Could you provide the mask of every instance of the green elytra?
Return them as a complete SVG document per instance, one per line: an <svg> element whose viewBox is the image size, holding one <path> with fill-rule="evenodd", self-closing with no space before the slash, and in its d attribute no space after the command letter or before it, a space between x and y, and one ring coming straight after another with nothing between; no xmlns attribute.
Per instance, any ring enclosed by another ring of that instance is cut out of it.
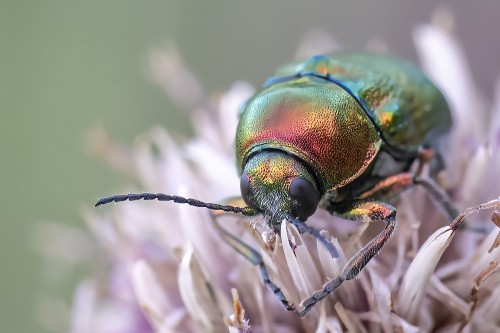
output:
<svg viewBox="0 0 500 333"><path fill-rule="evenodd" d="M357 96L364 101L388 144L396 146L401 150L410 153L414 153L424 144L432 144L436 138L449 130L451 126L451 115L447 102L440 91L418 67L411 63L391 56L376 54L358 53L354 54L346 53L339 53L330 57L324 56L316 56L299 63L286 66L277 71L277 76L281 77L303 72L316 72L320 69L322 75L329 74L334 78L341 82Z"/></svg>
<svg viewBox="0 0 500 333"><path fill-rule="evenodd" d="M221 227L216 220L217 214L213 214L215 224L225 241L259 268L264 282L280 300L286 309L303 316L319 301L337 289L343 281L354 278L392 235L396 225L396 210L387 201L406 188L418 184L423 186L443 208L450 221L458 214L442 190L431 180L420 174L423 164L429 163L435 172L441 168L439 153L440 138L451 128L451 115L444 97L419 68L405 61L384 55L339 53L331 56L317 56L282 68L242 107L236 135L236 154L241 183L241 195L247 206L214 204L165 194L141 193L107 197L98 201L96 205L127 200L154 199L243 214L248 216L262 214L266 223L277 231L283 221L293 224L301 232L310 233L326 246L332 257L339 257L336 248L316 230L303 222L319 207L348 220L379 221L386 223L386 228L348 261L340 275L325 284L323 288L301 302L302 310L291 304L277 285L272 282L259 252ZM417 171L410 171L410 166L418 158L420 163Z"/></svg>

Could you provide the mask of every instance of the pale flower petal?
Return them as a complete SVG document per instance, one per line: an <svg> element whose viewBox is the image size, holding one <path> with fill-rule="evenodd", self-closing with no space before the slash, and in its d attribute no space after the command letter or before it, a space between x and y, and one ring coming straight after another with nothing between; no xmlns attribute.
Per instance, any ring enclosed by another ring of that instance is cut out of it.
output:
<svg viewBox="0 0 500 333"><path fill-rule="evenodd" d="M142 260L133 265L132 272L132 280L136 297L144 312L153 326L157 328L161 327L168 313L169 303L159 282L153 271L145 261Z"/></svg>
<svg viewBox="0 0 500 333"><path fill-rule="evenodd" d="M218 229L207 210L164 202L136 202L112 205L108 209L84 211L84 217L97 243L68 228L45 228L36 239L36 247L42 249L49 259L65 260L66 264L74 265L81 261L100 267L104 280L92 276L78 288L75 295L71 333L142 332L225 332L229 331L258 333L325 332L415 332L430 331L451 332L462 326L464 332L499 332L498 309L500 305L500 275L492 267L500 262L500 247L493 246L498 239L497 228L486 235L469 231L491 228L486 212L469 216L477 211L500 206L500 199L467 209L450 227L445 227L445 218L433 207L424 188L415 188L405 192L394 203L398 213L398 229L379 254L372 259L356 278L345 282L331 295L322 300L303 318L285 310L275 295L262 281L259 269L225 243L221 228L254 249L252 260L261 255L271 279L290 302L297 306L343 270L345 263L383 228L383 224L346 221L319 209L307 222L335 245L340 258L333 258L321 243L308 234L303 235L285 221L276 233L261 217L244 218L227 215L221 218ZM192 139L178 140L159 126L139 137L130 148L116 143L104 132L93 133L94 140L103 140L104 146L93 149L114 168L135 177L138 188L215 202L239 194L239 178L233 149L239 108L254 92L254 88L244 82L235 83L227 93L206 97L196 77L186 66L174 48L152 54L154 78L175 103L189 109L196 135ZM496 115L500 105L500 83L492 111L488 110L476 88L460 45L453 37L448 26L432 24L419 27L414 36L418 52L428 73L443 90L452 105L454 123L449 146L441 152L449 167L441 172L437 180L449 193L453 202L460 209L498 196L500 159L500 120ZM327 33L319 31L310 36L298 53L310 55L338 47ZM467 216L469 230L453 230ZM239 291L231 303L229 292L233 287ZM95 251L102 251L102 259L96 260ZM76 252L67 251L61 247L73 247ZM44 239L52 244L42 244Z"/></svg>
<svg viewBox="0 0 500 333"><path fill-rule="evenodd" d="M471 131L476 134L480 134L482 122L478 121L470 122L471 110L474 110L474 119L484 119L480 102L480 98L476 95L476 85L469 70L469 67L461 47L457 41L442 27L435 25L420 25L414 32L414 40L420 59L422 66L446 96L454 113L455 126L459 126L456 130L466 130ZM442 11L440 15L448 15L450 14Z"/></svg>
<svg viewBox="0 0 500 333"><path fill-rule="evenodd" d="M72 310L73 311L72 320L69 331L72 333L81 333L90 332L92 329L92 322L94 318L95 305L96 301L96 292L95 287L91 281L86 281L81 283L76 290L75 293Z"/></svg>
<svg viewBox="0 0 500 333"><path fill-rule="evenodd" d="M336 302L334 307L339 318L342 323L347 329L350 332L363 332L361 333L367 332L366 328L362 325L361 319L356 316L356 314L350 312L345 310L343 307L341 302Z"/></svg>
<svg viewBox="0 0 500 333"><path fill-rule="evenodd" d="M500 113L500 77L495 84L494 95L494 99L492 109L490 115L490 129L488 137L488 141L493 151L498 152L500 148L500 117L498 116ZM497 155L497 160L499 159Z"/></svg>
<svg viewBox="0 0 500 333"><path fill-rule="evenodd" d="M190 315L203 331L217 332L221 332L225 330L225 324L223 320L224 314L230 313L231 309L230 302L221 292L217 290L215 285L211 284L202 271L200 264L194 255L192 250L188 249L181 262L178 275L179 285L179 290L187 310Z"/></svg>
<svg viewBox="0 0 500 333"><path fill-rule="evenodd" d="M468 161L464 172L467 176L463 178L461 185L461 191L462 197L465 202L473 202L475 198L482 199L478 196L478 192L481 192L484 185L483 184L484 175L491 166L488 162L491 160L490 153L487 147L480 145L474 152L472 156L470 156Z"/></svg>
<svg viewBox="0 0 500 333"><path fill-rule="evenodd" d="M307 249L304 244L302 237L294 226L288 225L287 221L283 221L281 228L282 244L287 264L293 279L294 285L298 288L301 299L309 296L317 289L321 286L321 284L318 279L320 273L318 272L310 255L307 255ZM290 245L293 244L294 248Z"/></svg>
<svg viewBox="0 0 500 333"><path fill-rule="evenodd" d="M432 274L434 271L441 257L453 238L454 232L448 227L443 227L434 232L422 246L406 272L402 281L398 299L397 311L403 318L408 318L410 322L414 322L420 310L420 304L425 293Z"/></svg>
<svg viewBox="0 0 500 333"><path fill-rule="evenodd" d="M189 109L193 108L200 103L204 93L202 88L198 80L195 76L187 67L178 51L173 45L164 50L157 50L152 52L150 58L151 68L152 66L151 74L152 78L161 86L168 95L171 100L179 105Z"/></svg>

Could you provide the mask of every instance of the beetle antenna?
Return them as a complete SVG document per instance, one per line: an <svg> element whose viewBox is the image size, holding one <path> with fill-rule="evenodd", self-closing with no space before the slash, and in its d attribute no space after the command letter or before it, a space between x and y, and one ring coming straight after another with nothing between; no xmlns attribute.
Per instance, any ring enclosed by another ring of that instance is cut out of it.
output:
<svg viewBox="0 0 500 333"><path fill-rule="evenodd" d="M333 258L339 258L339 254L337 248L316 229L307 225L302 221L296 218L289 214L286 214L286 218L288 222L295 226L300 233L308 233L314 237L323 244Z"/></svg>
<svg viewBox="0 0 500 333"><path fill-rule="evenodd" d="M207 203L199 200L173 195L169 195L161 193L132 193L128 194L116 195L101 198L95 203L94 207L96 207L113 202L118 203L116 202L146 200L172 201L179 204L186 204L197 207L201 207L213 210L220 210L228 212L238 213L243 215L250 216L254 215L255 213L253 209L249 207L239 207L228 205L223 205L212 203Z"/></svg>

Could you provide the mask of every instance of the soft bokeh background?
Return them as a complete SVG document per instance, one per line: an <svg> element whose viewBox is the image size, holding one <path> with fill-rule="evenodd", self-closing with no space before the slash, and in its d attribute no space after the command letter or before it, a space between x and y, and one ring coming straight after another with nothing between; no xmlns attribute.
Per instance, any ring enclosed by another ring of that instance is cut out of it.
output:
<svg viewBox="0 0 500 333"><path fill-rule="evenodd" d="M487 97L491 97L499 71L500 46L498 42L500 1L407 1L387 0L374 2L317 0L313 1L163 1L105 0L69 1L65 0L29 1L0 1L0 177L1 181L0 238L0 332L43 332L36 316L43 312L43 294L60 293L69 304L74 283L83 272L73 272L67 280L57 285L46 283L50 275L42 269L41 255L37 254L32 243L34 227L44 221L52 221L84 227L79 215L82 206L91 206L98 197L121 189L126 180L113 172L100 161L85 152L85 134L100 124L116 137L130 143L134 137L157 123L181 133L190 133L187 118L177 110L150 78L148 59L151 51L172 44L177 45L183 57L210 92L226 90L234 80L245 79L257 86L280 65L292 59L299 41L312 29L321 28L333 34L341 45L351 49L363 49L374 39L384 40L391 52L412 60L416 60L411 38L412 30L419 23L429 21L438 5L447 4L456 16L455 32L463 44L476 80Z"/></svg>

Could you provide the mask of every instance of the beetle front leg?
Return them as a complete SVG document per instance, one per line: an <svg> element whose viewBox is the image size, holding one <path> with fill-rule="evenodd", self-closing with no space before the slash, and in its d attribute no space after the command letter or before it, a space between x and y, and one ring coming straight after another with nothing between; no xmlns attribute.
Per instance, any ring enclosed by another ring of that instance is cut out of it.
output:
<svg viewBox="0 0 500 333"><path fill-rule="evenodd" d="M366 201L360 200L352 203L339 209L336 214L342 218L355 221L360 220L364 222L369 222L381 221L386 223L385 229L347 262L340 276L345 280L353 279L363 268L373 256L378 253L387 240L390 238L396 227L396 209L389 204L381 201Z"/></svg>
<svg viewBox="0 0 500 333"><path fill-rule="evenodd" d="M303 316L318 302L334 291L346 280L353 279L378 252L394 232L396 225L396 212L395 208L388 204L380 201L366 201L360 200L343 206L338 210L330 212L348 220L361 220L367 222L382 221L386 223L385 229L349 260L344 267L340 275L326 283L321 290L315 292L311 297L304 299L301 303L304 309L297 312L299 316Z"/></svg>
<svg viewBox="0 0 500 333"><path fill-rule="evenodd" d="M242 255L254 265L259 267L261 277L264 283L276 296L280 301L287 311L291 311L295 310L293 304L289 303L281 289L272 281L261 255L253 248L229 232L220 225L217 220L218 214L211 214L214 224L219 231L224 240L236 251Z"/></svg>

